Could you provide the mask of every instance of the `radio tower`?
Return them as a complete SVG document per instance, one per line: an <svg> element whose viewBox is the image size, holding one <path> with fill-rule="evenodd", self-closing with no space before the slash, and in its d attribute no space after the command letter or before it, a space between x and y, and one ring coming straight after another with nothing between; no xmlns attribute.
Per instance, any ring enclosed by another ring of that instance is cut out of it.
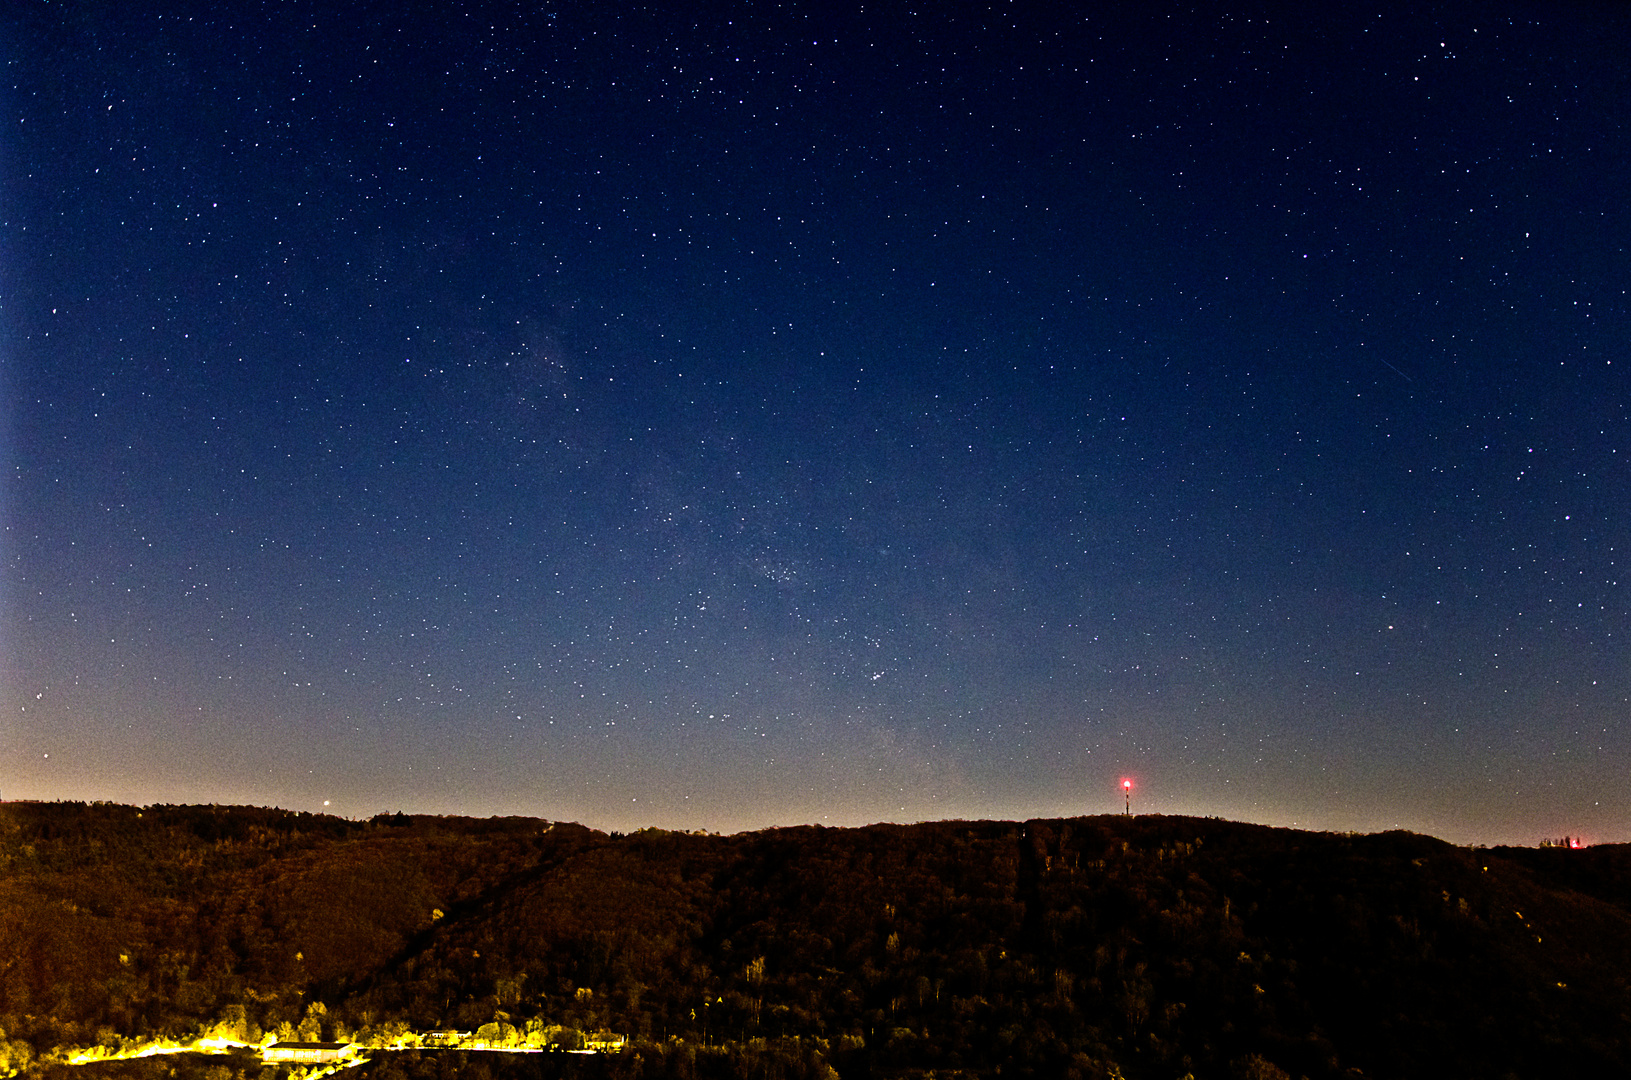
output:
<svg viewBox="0 0 1631 1080"><path fill-rule="evenodd" d="M1130 817L1130 791L1132 784L1131 779L1123 779L1122 784L1124 795L1124 814Z"/></svg>

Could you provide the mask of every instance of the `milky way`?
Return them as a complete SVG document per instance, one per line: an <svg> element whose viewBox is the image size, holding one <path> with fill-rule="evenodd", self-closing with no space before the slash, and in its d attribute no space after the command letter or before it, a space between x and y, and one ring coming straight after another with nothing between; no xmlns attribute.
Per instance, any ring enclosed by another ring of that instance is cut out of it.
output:
<svg viewBox="0 0 1631 1080"><path fill-rule="evenodd" d="M336 812L520 813L614 827L750 828L769 824L1120 812L1126 776L1136 811L1205 814L1324 829L1412 828L1467 843L1631 834L1631 626L1620 569L1628 526L1627 319L1631 17L1614 8L1466 4L1412 11L1147 7L1128 14L713 5L686 15L609 6L161 5L140 12L84 3L26 6L3 17L3 500L0 797L271 804Z"/></svg>

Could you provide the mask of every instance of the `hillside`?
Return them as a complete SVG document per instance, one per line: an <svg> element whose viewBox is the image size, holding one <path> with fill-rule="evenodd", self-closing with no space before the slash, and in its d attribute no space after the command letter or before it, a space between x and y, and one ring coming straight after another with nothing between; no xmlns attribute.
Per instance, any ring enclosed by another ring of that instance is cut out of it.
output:
<svg viewBox="0 0 1631 1080"><path fill-rule="evenodd" d="M90 1077L109 1066L51 1067L58 1050L215 1032L253 1043L267 1036L388 1040L395 1032L455 1029L570 1046L596 1030L628 1034L634 1048L613 1058L387 1055L362 1068L381 1077L446 1075L901 1076L1347 1077L1631 1075L1631 847L1466 850L1415 834L1322 835L1206 819L1120 816L1022 822L952 822L854 829L790 828L724 837L648 831L621 837L557 822L387 816L364 822L246 807L150 807L0 804L0 1068ZM257 1071L251 1059L214 1077Z"/></svg>

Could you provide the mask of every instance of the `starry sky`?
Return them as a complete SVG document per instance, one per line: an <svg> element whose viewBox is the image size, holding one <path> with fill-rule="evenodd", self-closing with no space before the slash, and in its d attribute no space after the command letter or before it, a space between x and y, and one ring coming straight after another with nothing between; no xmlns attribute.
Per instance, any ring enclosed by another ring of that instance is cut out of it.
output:
<svg viewBox="0 0 1631 1080"><path fill-rule="evenodd" d="M1333 830L1413 829L1462 843L1631 840L1631 581L1621 581L1630 543L1631 13L1603 4L1276 5L812 4L156 3L20 0L0 18L0 459L0 797L268 804L361 817L384 811L533 815L609 828L701 828L1119 812L1127 776L1135 808Z"/></svg>

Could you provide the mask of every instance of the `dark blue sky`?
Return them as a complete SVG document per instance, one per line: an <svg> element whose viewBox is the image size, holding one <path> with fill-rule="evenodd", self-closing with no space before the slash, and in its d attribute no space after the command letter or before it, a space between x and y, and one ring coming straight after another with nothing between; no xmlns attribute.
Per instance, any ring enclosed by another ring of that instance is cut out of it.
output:
<svg viewBox="0 0 1631 1080"><path fill-rule="evenodd" d="M0 796L471 813L708 828L1110 811L1128 775L1140 808L1337 829L1413 828L1461 841L1631 838L1631 611L1619 574L1628 532L1631 18L1617 5L1155 7L1109 14L1003 4L982 12L790 4L642 10L623 5L46 4L24 1L0 22L4 453Z"/></svg>

